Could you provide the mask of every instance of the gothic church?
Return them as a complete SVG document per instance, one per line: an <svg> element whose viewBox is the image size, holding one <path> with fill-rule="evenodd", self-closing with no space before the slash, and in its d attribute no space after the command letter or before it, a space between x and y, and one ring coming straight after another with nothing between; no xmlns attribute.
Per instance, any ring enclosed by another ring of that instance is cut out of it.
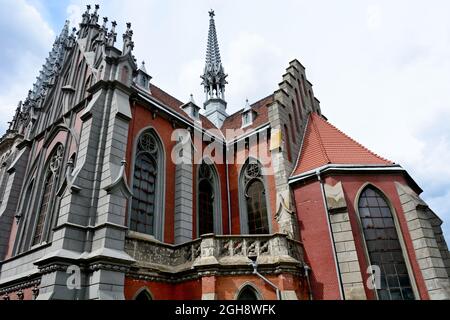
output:
<svg viewBox="0 0 450 320"><path fill-rule="evenodd" d="M275 91L257 101L249 102L239 111L228 114L225 92L227 78L219 51L214 12L210 12L206 62L201 79L206 98L200 106L192 98L184 103L158 87L144 66L135 63L132 25L127 23L122 50L116 47L116 22L99 21L99 7L88 7L77 30L70 30L67 22L57 39L36 81L24 102L20 102L7 131L0 141L0 298L4 300L139 299L301 300L314 299L359 300L450 299L450 255L441 230L442 221L420 197L422 190L400 165L376 155L333 126L323 114L303 66L297 59L290 62Z"/></svg>

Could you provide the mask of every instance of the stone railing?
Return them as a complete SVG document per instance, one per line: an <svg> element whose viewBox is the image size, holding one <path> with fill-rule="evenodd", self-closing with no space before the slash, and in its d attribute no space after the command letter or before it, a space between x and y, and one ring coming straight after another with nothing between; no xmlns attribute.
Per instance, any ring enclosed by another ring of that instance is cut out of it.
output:
<svg viewBox="0 0 450 320"><path fill-rule="evenodd" d="M149 269L156 271L177 272L194 268L199 269L210 268L249 267L249 256L256 256L258 263L261 267L278 266L298 267L303 265L303 250L300 242L290 239L284 234L262 235L204 235L199 239L180 245L171 245L158 242L149 238L144 238L131 233L126 240L125 251L136 260L135 267Z"/></svg>

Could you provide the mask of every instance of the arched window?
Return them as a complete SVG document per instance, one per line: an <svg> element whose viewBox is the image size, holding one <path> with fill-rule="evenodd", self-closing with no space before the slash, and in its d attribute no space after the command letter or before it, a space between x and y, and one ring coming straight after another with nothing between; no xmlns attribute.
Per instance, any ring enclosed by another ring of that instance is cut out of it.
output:
<svg viewBox="0 0 450 320"><path fill-rule="evenodd" d="M139 292L134 299L134 300L139 301L148 301L153 300L151 294L145 289L144 289Z"/></svg>
<svg viewBox="0 0 450 320"><path fill-rule="evenodd" d="M221 220L221 216L220 193L218 177L214 165L203 162L199 167L198 174L198 214L197 218L198 222L198 236L205 234L212 233L220 234L222 229Z"/></svg>
<svg viewBox="0 0 450 320"><path fill-rule="evenodd" d="M378 298L381 300L413 300L414 296L406 265L391 210L385 199L377 189L369 186L363 190L359 200L359 214L361 221L365 240L371 265L379 266L381 270L381 287L377 289Z"/></svg>
<svg viewBox="0 0 450 320"><path fill-rule="evenodd" d="M258 295L254 288L249 285L247 285L243 288L242 288L237 297L237 300L259 300L258 297Z"/></svg>
<svg viewBox="0 0 450 320"><path fill-rule="evenodd" d="M60 143L51 156L44 177L44 181L42 187L42 191L38 214L37 216L33 238L32 245L37 245L44 241L48 229L50 224L51 218L52 205L54 202L53 196L55 192L57 179L59 175L60 170L64 154L64 147Z"/></svg>
<svg viewBox="0 0 450 320"><path fill-rule="evenodd" d="M132 178L133 182L133 195L131 205L130 230L155 236L156 238L161 239L162 204L161 204L163 188L164 188L162 172L162 168L163 164L161 143L152 130L147 130L138 138L134 163L134 169Z"/></svg>
<svg viewBox="0 0 450 320"><path fill-rule="evenodd" d="M244 234L266 234L270 233L267 200L265 184L263 178L260 164L254 160L248 160L242 169L241 178L242 195L241 204L241 232Z"/></svg>

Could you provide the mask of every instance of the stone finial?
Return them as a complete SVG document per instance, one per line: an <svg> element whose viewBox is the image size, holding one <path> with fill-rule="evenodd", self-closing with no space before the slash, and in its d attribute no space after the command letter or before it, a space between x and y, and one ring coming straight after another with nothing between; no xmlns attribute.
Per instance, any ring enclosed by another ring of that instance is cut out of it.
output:
<svg viewBox="0 0 450 320"><path fill-rule="evenodd" d="M194 98L192 92L190 95L190 102L194 104L195 104Z"/></svg>
<svg viewBox="0 0 450 320"><path fill-rule="evenodd" d="M89 5L86 6L87 10L83 13L82 18L82 22L80 23L85 25L89 23L90 13L91 6Z"/></svg>
<svg viewBox="0 0 450 320"><path fill-rule="evenodd" d="M125 55L131 52L134 48L134 43L132 39L133 33L133 32L131 29L131 23L129 22L126 24L127 28L127 29L123 35L123 46L122 55Z"/></svg>
<svg viewBox="0 0 450 320"><path fill-rule="evenodd" d="M250 99L246 98L246 102L245 106L244 111L250 110L251 108L250 103L249 105L249 100Z"/></svg>
<svg viewBox="0 0 450 320"><path fill-rule="evenodd" d="M94 25L97 24L98 20L98 11L100 7L97 3L94 8L95 8L94 12L91 14L90 19L90 24Z"/></svg>
<svg viewBox="0 0 450 320"><path fill-rule="evenodd" d="M113 47L117 39L117 33L115 31L117 24L117 22L116 21L112 21L111 24L112 26L110 32L108 34L108 38L107 45L111 47Z"/></svg>
<svg viewBox="0 0 450 320"><path fill-rule="evenodd" d="M145 65L145 61L142 61L141 65L140 70L146 73L147 73L147 71Z"/></svg>
<svg viewBox="0 0 450 320"><path fill-rule="evenodd" d="M107 25L108 19L107 17L103 17L103 24L102 26L103 30L107 30Z"/></svg>

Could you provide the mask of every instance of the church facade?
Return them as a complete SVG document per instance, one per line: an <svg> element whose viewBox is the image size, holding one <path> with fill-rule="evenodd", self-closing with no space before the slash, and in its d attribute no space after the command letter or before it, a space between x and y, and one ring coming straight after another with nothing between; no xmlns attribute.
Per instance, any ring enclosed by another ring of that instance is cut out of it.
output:
<svg viewBox="0 0 450 320"><path fill-rule="evenodd" d="M4 300L138 299L251 300L259 299L422 300L450 298L450 255L441 230L442 221L420 197L422 190L401 166L373 153L332 125L323 114L303 66L297 59L290 62L275 91L257 101L244 103L241 110L228 115L225 92L227 77L220 56L213 10L210 14L206 61L201 79L206 95L200 107L192 97L184 103L157 86L143 63L139 67L133 54L133 32L129 23L123 36L122 51L116 47L116 21L99 20L99 6L87 7L78 30L69 30L68 22L57 38L37 80L24 102L20 102L9 128L0 141L0 298Z"/></svg>

